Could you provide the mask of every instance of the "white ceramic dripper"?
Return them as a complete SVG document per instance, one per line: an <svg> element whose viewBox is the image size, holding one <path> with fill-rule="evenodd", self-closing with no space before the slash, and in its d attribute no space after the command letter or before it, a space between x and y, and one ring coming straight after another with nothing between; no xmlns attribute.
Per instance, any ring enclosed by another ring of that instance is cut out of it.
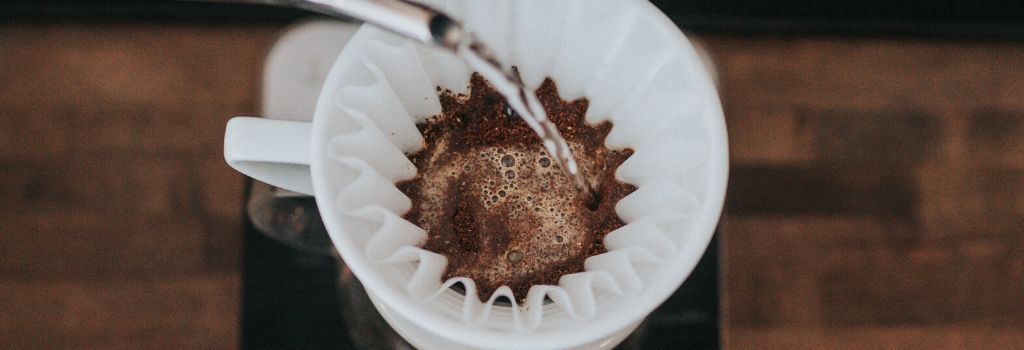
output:
<svg viewBox="0 0 1024 350"><path fill-rule="evenodd" d="M632 147L636 153L620 167L615 176L640 188L615 206L626 225L605 237L608 253L587 259L585 272L563 277L556 286L534 286L524 306L513 308L493 305L500 292L481 303L446 288L453 283L470 281L440 281L444 258L416 247L426 234L399 217L410 206L407 198L393 187L395 182L412 177L416 171L404 156L421 148L423 140L413 124L440 111L434 86L464 91L471 72L449 53L416 45L374 28L362 28L341 53L322 90L313 124L234 119L229 125L224 152L230 164L253 177L316 196L325 223L341 256L355 273L382 314L410 343L425 348L589 348L614 346L682 283L702 254L716 225L723 200L727 165L724 123L713 84L692 46L665 16L644 0L615 1L450 1L433 4L465 22L467 28L493 47L503 61L518 66L526 83L535 89L546 76L554 78L565 98L587 97L591 101L588 121L612 120L614 127L606 142L610 148ZM543 304L545 296L555 303Z"/></svg>

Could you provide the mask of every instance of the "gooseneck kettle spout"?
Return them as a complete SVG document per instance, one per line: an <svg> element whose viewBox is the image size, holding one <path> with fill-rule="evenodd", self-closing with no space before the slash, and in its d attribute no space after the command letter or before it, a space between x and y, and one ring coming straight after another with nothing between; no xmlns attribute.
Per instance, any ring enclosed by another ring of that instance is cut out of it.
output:
<svg viewBox="0 0 1024 350"><path fill-rule="evenodd" d="M257 0L252 2L300 8L335 18L354 18L372 24L381 28L424 44L442 47L450 50L455 51L465 35L461 24L445 14L422 4L404 0Z"/></svg>

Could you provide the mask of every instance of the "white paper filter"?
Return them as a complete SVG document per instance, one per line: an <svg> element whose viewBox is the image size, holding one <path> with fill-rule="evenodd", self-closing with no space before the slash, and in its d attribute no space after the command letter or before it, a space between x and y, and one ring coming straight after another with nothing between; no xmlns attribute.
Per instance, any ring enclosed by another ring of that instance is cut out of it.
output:
<svg viewBox="0 0 1024 350"><path fill-rule="evenodd" d="M465 93L471 72L459 59L444 51L412 43L364 25L340 55L325 89L331 113L316 116L330 140L326 147L327 190L333 204L321 215L334 217L341 228L330 231L336 242L353 242L358 248L341 254L361 279L372 273L386 285L445 317L492 330L524 332L559 329L590 320L614 307L629 307L630 298L658 277L659 265L678 257L693 228L693 219L702 209L709 146L707 121L698 116L703 107L692 78L696 57L680 48L678 32L667 31L652 21L638 20L639 6L624 6L623 1L436 1L431 4L464 21L466 27L494 49L504 63L518 66L526 84L535 89L548 75L555 80L564 99L589 98L588 122L611 120L614 125L606 143L609 148L632 148L636 153L621 165L616 174L619 180L638 186L638 190L620 201L615 210L627 224L604 238L608 252L586 260L586 271L561 277L558 285L533 286L523 306L494 306L493 301L503 295L516 302L509 287L503 287L480 304L473 281L463 277L441 282L446 265L445 257L416 247L427 239L425 231L400 217L412 206L409 198L397 190L394 183L413 178L417 171L406 156L422 148L423 140L414 124L441 112L435 86ZM462 296L447 287L464 282L469 297ZM545 306L545 295L554 302Z"/></svg>

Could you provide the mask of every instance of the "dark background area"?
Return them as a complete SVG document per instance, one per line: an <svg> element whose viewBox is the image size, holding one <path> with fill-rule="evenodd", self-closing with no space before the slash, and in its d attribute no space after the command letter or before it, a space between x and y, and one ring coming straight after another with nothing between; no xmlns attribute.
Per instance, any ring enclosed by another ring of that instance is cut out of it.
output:
<svg viewBox="0 0 1024 350"><path fill-rule="evenodd" d="M682 27L692 32L707 34L786 35L841 35L866 36L891 35L923 37L1013 39L1018 40L1024 37L1024 4L1014 0L958 0L936 1L918 0L896 1L874 0L851 1L831 0L788 0L780 1L736 0L725 1L705 0L653 0L652 2ZM155 20L196 22L201 21L245 23L286 23L311 16L308 12L271 6L201 1L61 1L8 1L0 3L0 20L111 20L150 21Z"/></svg>

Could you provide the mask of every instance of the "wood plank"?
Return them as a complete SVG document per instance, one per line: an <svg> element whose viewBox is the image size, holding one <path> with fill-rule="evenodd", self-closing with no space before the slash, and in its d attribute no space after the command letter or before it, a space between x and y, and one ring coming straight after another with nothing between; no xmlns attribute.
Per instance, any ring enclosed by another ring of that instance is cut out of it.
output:
<svg viewBox="0 0 1024 350"><path fill-rule="evenodd" d="M233 275L196 277L174 277L134 280L115 279L77 282L56 280L21 282L0 281L0 308L4 313L0 320L0 336L6 348L150 348L179 348L189 346L205 349L237 347L237 328L239 279Z"/></svg>
<svg viewBox="0 0 1024 350"><path fill-rule="evenodd" d="M1015 349L1024 343L1024 331L1014 328L962 327L903 327L899 328L879 327L866 327L835 329L824 329L800 327L775 327L771 328L734 328L730 332L728 341L732 349L787 349L791 350L810 349L877 349L882 350L893 349L927 349L931 350L954 349Z"/></svg>

